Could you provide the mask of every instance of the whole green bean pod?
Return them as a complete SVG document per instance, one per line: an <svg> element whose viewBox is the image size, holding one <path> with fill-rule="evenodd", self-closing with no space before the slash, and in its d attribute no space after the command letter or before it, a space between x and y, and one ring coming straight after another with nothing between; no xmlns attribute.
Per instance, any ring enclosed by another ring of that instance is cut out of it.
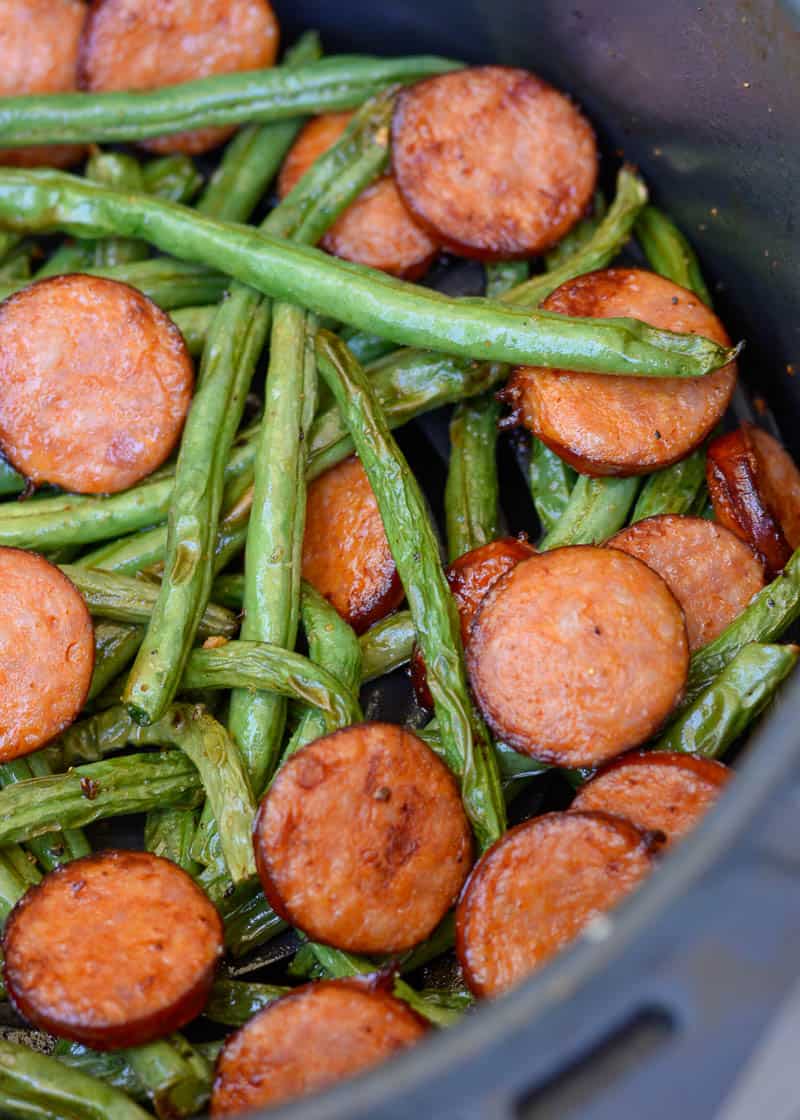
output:
<svg viewBox="0 0 800 1120"><path fill-rule="evenodd" d="M764 709L772 699L780 685L796 665L800 649L794 645L773 645L750 643L742 648L713 682L682 712L653 745L653 749L688 752L719 759Z"/></svg>
<svg viewBox="0 0 800 1120"><path fill-rule="evenodd" d="M569 501L557 523L543 538L539 546L542 551L570 545L603 543L625 524L641 484L641 478L594 477L579 475L570 495Z"/></svg>
<svg viewBox="0 0 800 1120"><path fill-rule="evenodd" d="M232 1027L241 1027L256 1014L271 1003L291 991L289 987L269 984L248 982L222 978L215 981L204 1013L205 1017L217 1023Z"/></svg>
<svg viewBox="0 0 800 1120"><path fill-rule="evenodd" d="M651 204L645 207L638 216L634 232L653 270L692 291L705 303L710 306L712 301L696 256L690 244L678 228L662 211Z"/></svg>
<svg viewBox="0 0 800 1120"><path fill-rule="evenodd" d="M594 192L591 213L579 221L557 244L554 248L545 254L545 266L548 271L552 271L559 267L577 252L585 246L597 230L607 211L607 205L605 197L601 189Z"/></svg>
<svg viewBox="0 0 800 1120"><path fill-rule="evenodd" d="M92 613L104 618L127 623L145 623L149 621L160 590L156 585L127 576L85 569L76 565L65 565L60 568L80 591ZM236 633L239 625L237 619L228 611L212 603L208 605L199 621L197 633L204 637L219 635L227 637Z"/></svg>
<svg viewBox="0 0 800 1120"><path fill-rule="evenodd" d="M52 1052L52 1057L70 1068L102 1081L126 1094L142 1104L147 1102L147 1092L127 1060L124 1051L101 1052L90 1049L82 1044L63 1039L58 1039Z"/></svg>
<svg viewBox="0 0 800 1120"><path fill-rule="evenodd" d="M0 1115L27 1120L47 1120L54 1117L68 1117L72 1120L148 1120L150 1114L119 1090L74 1068L64 1065L56 1058L36 1052L22 1045L0 1039Z"/></svg>
<svg viewBox="0 0 800 1120"><path fill-rule="evenodd" d="M249 122L266 122L356 107L371 96L392 83L412 83L424 77L459 68L457 63L433 56L378 59L367 56L343 55L292 68L283 67L218 75L150 91L33 95L0 99L0 146L15 147L38 143L125 142L195 129Z"/></svg>
<svg viewBox="0 0 800 1120"><path fill-rule="evenodd" d="M428 680L441 728L443 754L460 781L465 808L482 848L501 836L506 823L498 774L488 735L469 698L457 612L439 560L438 546L423 496L382 415L368 381L343 342L323 330L317 337L318 364L340 407L376 497L395 564L404 588L428 672Z"/></svg>
<svg viewBox="0 0 800 1120"><path fill-rule="evenodd" d="M76 829L69 829L62 832L42 835L31 839L28 843L28 848L44 870L51 871L63 863L89 854L90 847L83 833ZM45 777L53 772L48 760L40 751L0 764L0 790L19 782L39 777Z"/></svg>
<svg viewBox="0 0 800 1120"><path fill-rule="evenodd" d="M143 186L145 193L170 201L180 203L190 203L203 186L203 178L190 157L183 153L174 153L151 161L142 167Z"/></svg>
<svg viewBox="0 0 800 1120"><path fill-rule="evenodd" d="M135 1076L144 1088L157 1116L163 1120L175 1120L196 1115L209 1101L212 1077L211 1066L182 1035L174 1034L164 1038L123 1052Z"/></svg>
<svg viewBox="0 0 800 1120"><path fill-rule="evenodd" d="M685 699L688 704L713 681L744 647L753 642L771 643L779 639L800 616L800 548L792 556L783 571L770 583L754 596L748 605L718 637L692 655Z"/></svg>
<svg viewBox="0 0 800 1120"><path fill-rule="evenodd" d="M353 697L357 697L362 677L362 660L360 643L352 628L326 599L305 582L302 587L301 618L309 650L309 659L316 665L332 674ZM333 725L318 707L310 707L304 712L284 752L284 760L302 747L325 734L352 723L359 722L362 717L356 701L341 721Z"/></svg>
<svg viewBox="0 0 800 1120"><path fill-rule="evenodd" d="M372 625L359 639L361 650L362 674L362 683L366 683L395 670L409 661L416 641L416 633L410 611L399 611Z"/></svg>
<svg viewBox="0 0 800 1120"><path fill-rule="evenodd" d="M458 405L450 422L450 455L445 491L445 510L448 553L450 561L496 538L499 534L499 488L496 459L497 425L500 414L500 404L492 394Z"/></svg>
<svg viewBox="0 0 800 1120"><path fill-rule="evenodd" d="M98 820L172 805L191 808L199 804L203 797L200 775L192 762L178 750L155 753L125 756L77 767L67 773L27 780L0 790L0 845L28 840L49 832L81 827Z"/></svg>
<svg viewBox="0 0 800 1120"><path fill-rule="evenodd" d="M662 331L636 320L574 318L513 306L516 295L504 303L474 298L453 299L365 267L334 258L317 249L201 216L183 207L142 196L124 195L59 172L0 169L0 224L17 231L38 233L59 229L81 236L140 236L164 252L214 268L277 299L304 306L322 316L330 316L399 343L485 360L637 376L699 377L732 361L739 352L698 336ZM526 304L528 282L515 291Z"/></svg>

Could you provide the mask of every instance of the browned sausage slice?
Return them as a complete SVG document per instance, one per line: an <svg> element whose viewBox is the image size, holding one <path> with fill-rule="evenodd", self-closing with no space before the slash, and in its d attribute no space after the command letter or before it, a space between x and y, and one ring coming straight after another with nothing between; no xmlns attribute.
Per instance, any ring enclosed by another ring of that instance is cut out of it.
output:
<svg viewBox="0 0 800 1120"><path fill-rule="evenodd" d="M4 0L0 13L0 96L16 96L25 94L70 92L76 88L79 46L87 9L82 0ZM81 159L85 151L83 146L49 145L36 147L0 150L0 163L18 166L35 166L66 167Z"/></svg>
<svg viewBox="0 0 800 1120"><path fill-rule="evenodd" d="M327 471L312 482L308 490L302 569L303 577L327 598L345 620L359 633L398 607L404 598L404 593L389 546L375 495L360 460L352 456Z"/></svg>
<svg viewBox="0 0 800 1120"><path fill-rule="evenodd" d="M343 729L309 744L285 763L261 804L255 828L256 859L264 889L275 910L314 939L354 952L386 953L407 950L428 936L456 899L470 866L471 836L454 778L435 754L410 731L387 723L367 723Z"/></svg>
<svg viewBox="0 0 800 1120"><path fill-rule="evenodd" d="M770 576L777 574L785 565L794 549L800 546L800 472L788 452L768 433L753 425L746 424L739 429L719 437L709 445L707 460L707 482L716 515L720 522L754 547L764 558Z"/></svg>
<svg viewBox="0 0 800 1120"><path fill-rule="evenodd" d="M522 423L560 456L583 473L594 475L632 475L651 472L680 460L700 444L717 424L727 408L736 380L735 362L705 377L668 379L605 375L530 367L516 369L505 396L519 412ZM718 318L691 292L653 273L635 269L613 269L586 274L561 286L542 304L545 310L577 317L633 317L661 329L702 335L728 346L730 340Z"/></svg>
<svg viewBox="0 0 800 1120"><path fill-rule="evenodd" d="M454 252L489 260L540 254L561 239L584 212L592 196L597 176L597 154L594 133L585 118L566 96L526 70L492 66L465 69L428 79L399 94L392 126L392 166L399 190L412 214Z"/></svg>
<svg viewBox="0 0 800 1120"><path fill-rule="evenodd" d="M499 578L523 560L534 554L535 550L524 539L506 537L489 542L458 557L446 570L446 576L459 612L463 646L467 645L472 620L485 595ZM425 664L419 647L415 647L411 660L411 676L418 703L424 708L433 709L433 700L427 685Z"/></svg>
<svg viewBox="0 0 800 1120"><path fill-rule="evenodd" d="M385 993L352 982L328 981L300 987L261 1011L227 1040L217 1062L211 1105L212 1117L221 1117L277 1105L319 1091L391 1058L394 1054L416 1043L427 1032L424 1024L404 1003Z"/></svg>
<svg viewBox="0 0 800 1120"><path fill-rule="evenodd" d="M147 90L200 79L210 75L271 67L278 51L279 26L268 0L150 0L94 0L83 38L80 61L81 84L90 91ZM154 152L203 153L225 141L236 129L225 127L204 129L145 141L144 146Z"/></svg>
<svg viewBox="0 0 800 1120"><path fill-rule="evenodd" d="M11 463L34 483L52 483L72 492L94 493L123 491L161 465L177 443L191 399L194 369L182 336L172 319L139 291L115 281L75 274L39 281L0 303L0 447Z"/></svg>
<svg viewBox="0 0 800 1120"><path fill-rule="evenodd" d="M626 818L642 829L663 833L669 844L680 839L698 825L707 811L714 805L731 776L731 771L719 762L686 754L654 751L631 754L615 760L604 767L579 791L572 803L571 810L600 811Z"/></svg>
<svg viewBox="0 0 800 1120"><path fill-rule="evenodd" d="M476 996L494 997L514 986L577 937L593 919L617 905L650 872L652 838L627 821L601 813L550 813L514 827L488 850L474 868L458 906L456 921L456 949L467 983Z"/></svg>
<svg viewBox="0 0 800 1120"><path fill-rule="evenodd" d="M645 741L659 728L683 693L688 667L688 645L683 612L662 578L640 561L617 550L576 545L537 555L524 561L499 580L485 598L474 619L467 654L470 679L483 714L498 737L520 751L547 762L566 767L594 766Z"/></svg>
<svg viewBox="0 0 800 1120"><path fill-rule="evenodd" d="M674 515L661 515L640 521L616 534L606 546L617 548L643 561L663 578L683 609L686 619L690 652L694 652L717 637L765 584L763 566L750 547L722 525L702 518Z"/></svg>
<svg viewBox="0 0 800 1120"><path fill-rule="evenodd" d="M373 184L341 215L321 241L321 246L331 253L344 259L366 265L409 280L417 279L425 273L437 254L439 246L412 218L403 203L393 179L385 175ZM316 160L338 140L352 116L350 112L324 114L309 122L303 129L286 157L279 176L278 191L281 198L285 197Z"/></svg>
<svg viewBox="0 0 800 1120"><path fill-rule="evenodd" d="M3 933L4 976L9 995L19 1013L39 1028L102 1050L136 1046L175 1031L197 1016L206 1004L223 946L222 922L208 897L179 866L145 852L107 851L65 864L28 891L12 912Z"/></svg>
<svg viewBox="0 0 800 1120"><path fill-rule="evenodd" d="M52 564L37 554L11 548L0 548L0 730L0 761L7 761L35 750L56 736L74 720L86 701L94 664L94 633L91 618L83 599L71 582Z"/></svg>

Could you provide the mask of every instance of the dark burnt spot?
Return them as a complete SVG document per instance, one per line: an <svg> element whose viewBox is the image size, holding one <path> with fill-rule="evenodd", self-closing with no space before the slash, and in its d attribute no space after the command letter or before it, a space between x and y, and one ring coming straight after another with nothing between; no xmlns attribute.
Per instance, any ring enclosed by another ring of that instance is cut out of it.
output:
<svg viewBox="0 0 800 1120"><path fill-rule="evenodd" d="M101 790L99 784L89 777L83 777L80 782L81 794L87 799L91 801L95 800Z"/></svg>

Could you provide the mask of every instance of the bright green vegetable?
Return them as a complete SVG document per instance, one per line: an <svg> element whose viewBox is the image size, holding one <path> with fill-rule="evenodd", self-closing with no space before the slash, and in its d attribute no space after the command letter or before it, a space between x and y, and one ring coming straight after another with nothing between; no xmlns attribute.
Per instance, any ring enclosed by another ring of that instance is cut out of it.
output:
<svg viewBox="0 0 800 1120"><path fill-rule="evenodd" d="M131 662L141 643L144 632L142 626L128 625L100 620L95 625L95 661L88 701L96 698L127 666Z"/></svg>
<svg viewBox="0 0 800 1120"><path fill-rule="evenodd" d="M42 868L46 871L50 871L66 862L89 854L90 846L81 830L69 829L63 832L42 835L31 839L27 846ZM41 751L0 764L0 789L37 777L45 777L52 772L52 767Z"/></svg>
<svg viewBox="0 0 800 1120"><path fill-rule="evenodd" d="M632 524L645 518L665 514L687 514L691 512L705 481L705 471L706 457L705 449L701 448L674 465L652 474L645 482L630 519Z"/></svg>
<svg viewBox="0 0 800 1120"><path fill-rule="evenodd" d="M156 855L170 860L193 877L200 872L200 865L191 857L191 849L197 823L197 814L192 811L168 808L153 810L147 814L144 837L146 850Z"/></svg>
<svg viewBox="0 0 800 1120"><path fill-rule="evenodd" d="M450 455L445 494L446 527L449 559L453 560L467 552L493 540L499 535L498 485L496 458L497 424L501 407L492 394L479 399L463 403L456 408L450 424Z"/></svg>
<svg viewBox="0 0 800 1120"><path fill-rule="evenodd" d="M569 545L602 543L624 526L641 484L641 478L594 477L579 475L570 495L569 501L556 525L545 536L538 547L543 551Z"/></svg>
<svg viewBox="0 0 800 1120"><path fill-rule="evenodd" d="M35 1052L22 1045L0 1039L0 1115L27 1120L50 1120L63 1117L72 1120L148 1120L151 1116L123 1093L104 1082L63 1064L56 1058Z"/></svg>
<svg viewBox="0 0 800 1120"><path fill-rule="evenodd" d="M212 1074L211 1065L178 1033L165 1038L123 1052L134 1074L145 1090L154 1107L157 1116L165 1120L174 1120L195 1115L203 1109L210 1097Z"/></svg>
<svg viewBox="0 0 800 1120"><path fill-rule="evenodd" d="M81 827L97 820L113 816L147 811L152 808L170 806L195 807L203 798L200 775L192 762L178 750L140 755L131 755L77 767L69 772L24 781L0 790L0 845L31 839L49 832Z"/></svg>
<svg viewBox="0 0 800 1120"><path fill-rule="evenodd" d="M486 295L491 299L501 298L506 293L515 287L525 282L529 278L530 268L527 261L513 261L497 262L486 265Z"/></svg>
<svg viewBox="0 0 800 1120"><path fill-rule="evenodd" d="M392 352L396 348L393 343L377 335L370 335L351 327L345 327L340 331L340 336L347 344L356 359L361 365L366 365L383 357Z"/></svg>
<svg viewBox="0 0 800 1120"><path fill-rule="evenodd" d="M800 616L800 550L796 550L783 571L754 597L748 605L718 637L692 655L685 702L690 702L713 681L743 648L752 642L769 643L778 640Z"/></svg>
<svg viewBox="0 0 800 1120"><path fill-rule="evenodd" d="M241 1027L262 1009L292 990L288 987L269 984L247 982L221 978L216 981L203 1015L215 1022L232 1027Z"/></svg>
<svg viewBox="0 0 800 1120"><path fill-rule="evenodd" d="M330 257L319 250L204 217L182 207L143 196L127 196L65 174L4 168L0 172L0 220L5 227L24 232L43 232L58 229L81 236L140 236L163 251L214 268L273 297L302 305L322 316L328 315L397 342L485 360L640 376L700 376L728 363L737 353L702 337L662 331L632 319L577 319L480 299L453 299L361 266ZM529 300L528 282L515 291L512 301Z"/></svg>
<svg viewBox="0 0 800 1120"><path fill-rule="evenodd" d="M171 311L171 317L182 333L188 350L193 357L197 357L202 353L208 333L217 308L213 306L200 306L198 307L185 307Z"/></svg>
<svg viewBox="0 0 800 1120"><path fill-rule="evenodd" d="M266 901L260 885L245 885L240 890L245 892L242 898L234 896L233 901L223 898L217 903L223 916L224 924L226 949L235 956L242 956L273 938L287 928L285 921L278 917ZM201 875L200 883L207 890L207 883Z"/></svg>
<svg viewBox="0 0 800 1120"><path fill-rule="evenodd" d="M368 381L344 343L324 330L317 337L318 364L338 403L375 494L397 570L405 590L427 671L429 685L440 724L443 752L461 783L465 808L482 848L501 836L506 823L498 774L488 735L468 696L458 617L439 559L438 546L424 499L414 477L391 434Z"/></svg>
<svg viewBox="0 0 800 1120"><path fill-rule="evenodd" d="M143 185L144 192L169 201L180 203L190 203L203 186L203 178L190 157L183 153L174 153L151 161L142 167Z"/></svg>
<svg viewBox="0 0 800 1120"><path fill-rule="evenodd" d="M8 848L3 846L0 850L0 926L5 922L13 908L26 891L28 884L15 865L13 858L10 858Z"/></svg>
<svg viewBox="0 0 800 1120"><path fill-rule="evenodd" d="M457 63L431 56L379 59L366 56L344 55L292 68L285 67L217 75L192 82L140 92L72 93L0 98L0 146L13 147L42 143L122 142L221 125L272 121L354 107L393 82L410 83L422 78L457 68Z"/></svg>
<svg viewBox="0 0 800 1120"><path fill-rule="evenodd" d="M56 249L34 275L34 279L38 280L53 276L74 272L80 272L94 265L95 252L93 242L84 240L76 241L68 240Z"/></svg>
<svg viewBox="0 0 800 1120"><path fill-rule="evenodd" d="M362 665L362 684L378 678L406 664L410 659L416 639L416 633L410 611L400 611L376 623L360 637Z"/></svg>
<svg viewBox="0 0 800 1120"><path fill-rule="evenodd" d="M134 1072L123 1051L99 1052L72 1041L62 1039L57 1041L51 1055L65 1065L87 1075L98 1079L142 1103L147 1102L147 1092Z"/></svg>
<svg viewBox="0 0 800 1120"><path fill-rule="evenodd" d="M98 150L90 155L85 168L85 174L88 179L120 191L139 193L146 191L141 165L132 155L118 152L105 152ZM127 239L112 238L95 242L93 246L93 265L99 268L111 267L144 260L149 257L149 247L145 242Z"/></svg>
<svg viewBox="0 0 800 1120"><path fill-rule="evenodd" d="M545 255L545 266L547 270L552 271L564 264L568 259L585 246L597 230L607 211L607 204L602 191L596 190L593 199L591 213L582 219L569 232L556 246Z"/></svg>
<svg viewBox="0 0 800 1120"><path fill-rule="evenodd" d="M537 438L532 436L528 471L529 487L539 521L546 535L553 532L569 507L569 501L577 479L577 473L563 461L560 457Z"/></svg>
<svg viewBox="0 0 800 1120"><path fill-rule="evenodd" d="M694 251L685 237L669 218L653 205L647 205L638 216L635 228L635 234L653 270L692 291L707 305L711 306L711 298Z"/></svg>
<svg viewBox="0 0 800 1120"><path fill-rule="evenodd" d="M721 673L679 716L656 741L653 749L695 753L711 758L719 758L760 714L772 699L780 685L796 665L800 649L793 645L771 645L751 643L743 646Z"/></svg>

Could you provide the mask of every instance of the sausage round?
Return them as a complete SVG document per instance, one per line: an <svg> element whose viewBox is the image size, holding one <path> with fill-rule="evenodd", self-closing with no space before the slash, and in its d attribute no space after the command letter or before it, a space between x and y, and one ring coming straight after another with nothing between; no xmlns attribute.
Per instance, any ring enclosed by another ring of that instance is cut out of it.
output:
<svg viewBox="0 0 800 1120"><path fill-rule="evenodd" d="M399 93L392 124L392 168L400 192L411 213L453 252L486 260L505 259L540 254L561 239L583 214L595 188L598 160L594 133L585 118L566 96L526 70L495 66L469 68L427 79Z"/></svg>
<svg viewBox="0 0 800 1120"><path fill-rule="evenodd" d="M267 0L146 0L94 0L80 48L80 76L82 87L90 91L147 90L191 81L215 74L253 70L273 65L277 54L279 35L278 22ZM159 153L182 152L196 155L218 146L235 131L234 127L210 128L146 140L142 146Z"/></svg>
<svg viewBox="0 0 800 1120"><path fill-rule="evenodd" d="M440 247L413 219L406 208L391 176L383 176L370 186L341 214L319 244L327 251L343 259L366 265L409 280L418 279L426 272ZM286 157L278 179L278 193L281 198L285 197L318 158L339 139L352 115L349 111L322 115L309 122L303 129Z"/></svg>
<svg viewBox="0 0 800 1120"><path fill-rule="evenodd" d="M739 429L719 437L709 445L707 459L707 482L716 517L735 534L752 545L764 559L769 576L773 576L781 570L800 543L800 472L788 452L768 433L753 425L745 424Z"/></svg>
<svg viewBox="0 0 800 1120"><path fill-rule="evenodd" d="M663 833L668 844L680 839L698 825L705 814L717 800L731 776L731 771L719 762L686 754L654 751L631 754L613 761L603 768L579 790L571 806L571 810L598 811L626 818L642 829Z"/></svg>
<svg viewBox="0 0 800 1120"><path fill-rule="evenodd" d="M274 1106L321 1090L391 1058L396 1053L416 1043L427 1031L424 1022L405 1004L386 993L353 982L327 981L302 986L266 1007L227 1040L218 1058L211 1102L211 1116L220 1117Z"/></svg>
<svg viewBox="0 0 800 1120"><path fill-rule="evenodd" d="M175 1031L200 1014L207 1001L216 967L224 948L220 916L205 894L182 869L167 860L142 851L106 851L70 862L45 876L41 883L28 891L12 912L3 933L4 976L9 995L18 1012L39 1028L102 1050L137 1046Z"/></svg>
<svg viewBox="0 0 800 1120"><path fill-rule="evenodd" d="M16 96L26 94L70 92L76 88L79 46L87 9L82 0L5 0L2 6L0 25L0 96ZM48 145L44 146L0 150L0 164L33 167L38 166L67 167L81 159L85 152L85 146Z"/></svg>
<svg viewBox="0 0 800 1120"><path fill-rule="evenodd" d="M0 303L0 448L17 470L37 484L49 482L70 491L85 493L115 492L126 489L162 464L177 443L191 399L194 369L181 333L170 318L139 291L115 281L75 274L39 281Z"/></svg>
<svg viewBox="0 0 800 1120"><path fill-rule="evenodd" d="M517 367L505 393L526 427L578 471L592 475L632 475L651 472L677 462L701 444L723 416L736 383L736 363L730 364L702 378L641 378L529 367ZM558 287L543 303L544 310L576 317L633 317L660 329L703 335L728 346L729 338L718 318L693 293L651 272L637 269L610 269L587 274Z"/></svg>
<svg viewBox="0 0 800 1120"><path fill-rule="evenodd" d="M467 653L469 676L481 710L498 737L518 750L543 761L566 767L594 766L647 740L662 724L682 695L688 669L688 644L683 612L662 578L640 561L617 550L575 545L533 556L502 577L485 597L473 621Z"/></svg>
<svg viewBox="0 0 800 1120"><path fill-rule="evenodd" d="M346 728L309 744L286 762L261 803L254 831L256 859L266 895L277 912L314 939L354 952L387 953L407 950L429 935L456 899L470 866L471 835L454 778L433 752L412 733L399 726L374 722Z"/></svg>
<svg viewBox="0 0 800 1120"><path fill-rule="evenodd" d="M468 642L471 622L485 595L498 579L522 561L535 553L533 547L524 540L512 537L506 537L489 542L458 557L446 570L446 577L459 612L462 642L465 648ZM418 703L424 708L433 709L433 701L427 684L425 664L419 647L415 646L411 660L411 677Z"/></svg>
<svg viewBox="0 0 800 1120"><path fill-rule="evenodd" d="M302 576L334 606L337 611L359 634L398 607L404 598L404 592L389 546L375 495L360 460L352 456L327 471L312 482L308 489L302 564Z"/></svg>
<svg viewBox="0 0 800 1120"><path fill-rule="evenodd" d="M94 664L94 633L92 621L82 596L61 571L40 555L13 548L0 548L0 741L0 763L31 752L56 736L74 720L87 700Z"/></svg>
<svg viewBox="0 0 800 1120"><path fill-rule="evenodd" d="M595 918L617 905L650 872L652 839L626 820L597 812L550 813L519 824L500 838L477 862L459 902L456 918L456 951L468 985L476 996L493 997L510 989L572 941Z"/></svg>
<svg viewBox="0 0 800 1120"><path fill-rule="evenodd" d="M607 547L619 549L643 561L663 578L684 611L691 653L707 644L720 634L765 584L763 567L751 548L725 527L707 519L676 515L662 515L642 520L619 532L607 542Z"/></svg>

